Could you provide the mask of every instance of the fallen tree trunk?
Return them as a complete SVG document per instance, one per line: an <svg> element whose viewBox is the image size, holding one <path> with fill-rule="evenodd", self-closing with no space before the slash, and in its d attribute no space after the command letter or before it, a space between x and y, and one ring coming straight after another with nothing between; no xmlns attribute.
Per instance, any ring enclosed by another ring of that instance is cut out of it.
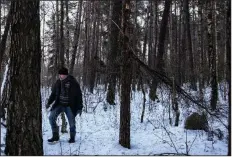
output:
<svg viewBox="0 0 232 157"><path fill-rule="evenodd" d="M133 49L130 47L133 53L131 55L134 60L139 63L140 67L140 70L147 73L148 74L153 78L157 78L158 79L165 84L170 88L170 90L174 88L180 96L182 96L183 99L187 99L191 101L191 102L195 104L199 107L203 109L209 114L215 117L228 129L228 126L222 122L222 120L215 114L209 111L207 106L202 105L200 100L196 100L193 98L184 90L178 85L176 81L175 80L174 86L176 87L173 87L173 83L171 79L165 75L164 74L152 69L137 57L134 53Z"/></svg>
<svg viewBox="0 0 232 157"><path fill-rule="evenodd" d="M227 130L228 128L228 126L222 122L222 120L216 114L209 111L207 106L205 106L201 104L201 100L196 100L193 98L184 90L178 85L176 81L174 82L174 86L173 88L173 83L171 79L164 74L152 69L142 61L134 54L136 54L132 47L129 45L130 52L131 52L130 56L138 63L142 72L145 72L153 78L155 78L159 80L165 84L170 88L170 90L174 88L179 95L182 96L183 99L187 99L191 101L191 102L195 104L199 107L205 110L208 114L217 118L222 124ZM120 31L120 32L124 37L125 35L118 25L113 21L116 26L117 26ZM129 40L130 41L131 41L130 37Z"/></svg>

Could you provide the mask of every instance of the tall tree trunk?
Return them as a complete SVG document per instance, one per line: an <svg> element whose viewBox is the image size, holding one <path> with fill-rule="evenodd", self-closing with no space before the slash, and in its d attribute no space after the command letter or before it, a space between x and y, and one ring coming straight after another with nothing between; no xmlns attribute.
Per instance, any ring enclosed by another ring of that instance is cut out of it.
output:
<svg viewBox="0 0 232 157"><path fill-rule="evenodd" d="M60 41L59 39L60 48L59 52L60 52L59 56L60 62L59 61L60 65L59 65L60 67L64 66L65 61L64 60L64 49L65 51L64 44L64 0L61 0L61 17L60 21L61 19L60 26Z"/></svg>
<svg viewBox="0 0 232 157"><path fill-rule="evenodd" d="M173 66L172 66L174 62L175 58L175 56L174 58L175 54L173 50L173 40L174 42L173 38L174 40L173 35L173 19L172 8L172 4L170 7L169 21L168 25L169 23L168 35L168 39L169 47L167 49L171 52L169 53L165 53L167 54L166 57L167 55L166 59L166 63L164 63L168 65L166 65L168 72L169 74L170 72L170 75L174 77L174 73L175 71L173 70Z"/></svg>
<svg viewBox="0 0 232 157"><path fill-rule="evenodd" d="M186 72L187 74L186 67L186 62L187 58L186 51L186 23L185 25L186 21L185 18L186 20L186 18L183 7L183 3L181 3L181 18L180 16L181 20L182 23L180 23L181 27L181 31L180 35L181 41L181 47L179 55L180 67L180 75L181 79L180 83L182 84L186 82Z"/></svg>
<svg viewBox="0 0 232 157"><path fill-rule="evenodd" d="M200 48L200 59L199 74L200 72L199 81L199 86L200 98L201 102L203 102L204 94L203 96L204 80L204 64L205 66L204 61L204 37L203 20L203 6L204 5L200 4L199 5L198 15L200 16L199 25L198 35L199 39L198 41Z"/></svg>
<svg viewBox="0 0 232 157"><path fill-rule="evenodd" d="M60 36L59 31L59 13L58 15L59 9L59 0L56 0L56 23L55 25L56 31L55 35L56 39L55 43L56 45L55 62L54 67L54 73L53 71L54 77L54 83L56 79L56 75L57 73L58 67L60 64L59 58L60 54L60 45L59 40Z"/></svg>
<svg viewBox="0 0 232 157"><path fill-rule="evenodd" d="M178 63L179 65L178 60L178 24L177 9L177 5L175 1L175 10L174 8L175 15L176 19L175 17L174 23L176 24L175 29L175 36L174 34L175 38L174 36L175 40L174 43L175 47L174 48L175 60L174 64L176 65L174 72L175 70L175 72L174 76L177 83L178 84L179 84L178 79Z"/></svg>
<svg viewBox="0 0 232 157"><path fill-rule="evenodd" d="M93 18L94 16L93 23L93 29L92 42L91 57L90 61L91 60L90 70L89 85L89 90L92 94L93 93L95 82L96 76L96 72L97 60L94 58L98 58L97 53L96 44L97 46L96 37L96 32L97 28L96 28L98 25L98 21L97 19L98 15L96 11L97 8L98 10L98 6L99 2L97 1L93 1Z"/></svg>
<svg viewBox="0 0 232 157"><path fill-rule="evenodd" d="M65 44L66 42L65 46L66 52L65 50L66 60L66 66L69 67L69 61L70 63L69 54L69 48L70 42L69 27L69 14L68 16L69 10L69 1L67 0L65 0L66 13L65 17L66 15L66 38L65 42L66 40Z"/></svg>
<svg viewBox="0 0 232 157"><path fill-rule="evenodd" d="M89 45L90 47L89 41L90 27L89 29L90 18L89 20L90 16L90 8L89 10L90 6L89 1L87 1L86 7L85 10L86 8L85 15L85 36L84 51L83 72L83 85L86 86L87 86L88 75L89 61L90 56L89 53Z"/></svg>
<svg viewBox="0 0 232 157"><path fill-rule="evenodd" d="M182 67L184 60L185 62L185 57L182 61L182 58L181 58L184 50L183 49L184 42L183 44L182 40L184 33L183 25L182 23L183 19L183 15L182 2L179 6L180 10L180 14L181 13L179 17L179 32L180 32L182 33L178 33L178 59L177 59L179 63L177 66L178 68L178 77L177 81L179 85L182 85L183 81L183 76L182 78L183 72ZM183 56L184 57L184 55Z"/></svg>
<svg viewBox="0 0 232 157"><path fill-rule="evenodd" d="M190 81L191 85L190 88L196 91L197 90L196 81L196 77L194 69L194 65L192 48L192 40L190 28L190 21L189 4L189 0L184 0L184 11L186 15L185 14L185 19L186 23L184 24L187 26L185 26L187 34L187 40L188 42L187 47L189 54L190 70Z"/></svg>
<svg viewBox="0 0 232 157"><path fill-rule="evenodd" d="M59 53L60 51L59 58L59 67L61 67L65 66L65 61L64 56L65 52L64 54L65 49L64 40L64 0L61 0L61 17L60 21L61 19L60 26L60 37L59 41L60 45L59 49L60 47ZM62 133L66 133L68 132L67 129L67 124L64 113L63 111L61 114L62 123L61 130Z"/></svg>
<svg viewBox="0 0 232 157"><path fill-rule="evenodd" d="M153 10L153 4L152 0L150 0L149 13L149 20L150 18L149 25L149 35L148 50L148 64L151 68L152 66L152 64L154 60L153 55L153 19L154 21L153 13L154 15Z"/></svg>
<svg viewBox="0 0 232 157"><path fill-rule="evenodd" d="M217 77L216 70L216 52L215 33L214 35L215 31L214 17L214 10L215 12L213 5L214 7L214 0L207 2L208 8L210 8L208 11L208 16L207 20L208 28L208 47L209 61L210 65L211 81L210 80L211 88L211 96L210 105L212 110L215 110L216 108L218 97Z"/></svg>
<svg viewBox="0 0 232 157"><path fill-rule="evenodd" d="M158 53L156 63L155 69L160 72L164 73L164 62L163 58L165 51L164 52L165 40L167 28L168 20L170 9L171 3L172 5L172 0L165 0L165 6L162 19L160 29L159 38L158 49ZM153 87L155 87L151 89L151 93L152 92L156 93L158 83L159 83L157 79L155 79ZM153 90L155 91L152 91Z"/></svg>
<svg viewBox="0 0 232 157"><path fill-rule="evenodd" d="M148 33L149 19L149 13L148 9L146 9L147 11L145 19L144 30L144 37L143 44L142 59L145 64L146 62L146 56L147 46L147 42L148 38L147 40ZM140 79L142 78L141 76Z"/></svg>
<svg viewBox="0 0 232 157"><path fill-rule="evenodd" d="M27 155L34 156L43 156L42 124L41 102L40 85L41 57L40 29L39 0L18 0L16 1L12 1L11 9L12 9L11 45L10 54L10 88L9 93L10 93L8 110L7 123L8 124L6 138L6 144L5 153L6 155L23 156Z"/></svg>
<svg viewBox="0 0 232 157"><path fill-rule="evenodd" d="M74 37L73 41L72 54L71 62L69 68L69 72L72 76L73 72L73 71L75 63L76 56L78 44L79 42L80 31L81 25L82 7L82 4L83 0L80 0L79 3L79 4L76 17L77 18L76 23L75 29L74 32Z"/></svg>
<svg viewBox="0 0 232 157"><path fill-rule="evenodd" d="M154 45L153 54L152 69L155 69L156 60L157 52L158 35L158 23L159 19L158 8L158 3L157 1L153 2L155 3L155 33L154 31L155 41ZM156 87L156 79L152 79L152 81L149 94L149 98L154 101L158 98L156 94L155 85Z"/></svg>
<svg viewBox="0 0 232 157"><path fill-rule="evenodd" d="M226 79L229 85L228 98L229 111L228 114L228 131L229 135L228 140L228 156L231 156L231 0L227 0L227 19L226 28L227 32L226 41L226 47L227 69L227 75Z"/></svg>
<svg viewBox="0 0 232 157"><path fill-rule="evenodd" d="M154 34L155 38L154 41L155 39L154 47L153 58L152 69L155 69L156 60L157 54L158 37L159 33L158 30L159 16L158 3L159 2L155 1L155 27Z"/></svg>
<svg viewBox="0 0 232 157"><path fill-rule="evenodd" d="M132 53L129 47L129 34L128 30L129 26L130 10L131 9L130 0L125 0L123 4L122 18L123 38L122 47L123 45L122 54L123 58L122 63L123 63L121 77L121 97L120 116L120 127L119 138L119 142L122 146L130 149L131 145L130 144L130 118L131 120L130 111L130 101L131 83L132 77L131 68L132 61L131 54Z"/></svg>
<svg viewBox="0 0 232 157"><path fill-rule="evenodd" d="M118 71L117 66L116 59L119 54L119 30L118 26L120 26L121 20L121 15L120 13L122 9L122 1L120 0L116 0L118 1L114 1L112 12L111 30L110 39L110 51L108 55L108 64L109 68L108 77L108 82L107 99L106 97L107 102L111 105L114 105L115 103L115 93L117 74Z"/></svg>
<svg viewBox="0 0 232 157"><path fill-rule="evenodd" d="M58 43L57 24L56 17L55 13L52 17L53 24L52 28L53 30L53 34L55 38L51 41L54 43L52 43L55 50L54 50L55 52L54 57L52 59L54 63L53 64L53 69L51 70L52 76L50 83L52 83L53 84L56 80L58 65L58 56L59 52L58 54L59 50L58 45L59 45Z"/></svg>
<svg viewBox="0 0 232 157"><path fill-rule="evenodd" d="M137 5L138 1L136 0L134 2L135 7L134 10L135 10L133 16L134 30L135 30L133 34L134 35L132 40L133 40L132 46L135 51L136 49L135 53L137 53L137 47L138 39L137 20ZM137 74L138 69L137 67L137 63L134 61L132 61L133 66L132 67L132 89L134 92L136 88Z"/></svg>

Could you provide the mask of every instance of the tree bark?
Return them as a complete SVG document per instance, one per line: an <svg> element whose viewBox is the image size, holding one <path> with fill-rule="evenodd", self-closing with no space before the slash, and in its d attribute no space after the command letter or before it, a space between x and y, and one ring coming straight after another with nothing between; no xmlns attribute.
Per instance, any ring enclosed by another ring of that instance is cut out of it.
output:
<svg viewBox="0 0 232 157"><path fill-rule="evenodd" d="M164 50L166 34L167 28L168 20L170 9L171 3L172 5L172 0L165 0L165 6L161 23L159 37L158 49L158 53L156 63L155 69L160 72L164 73L164 62L163 57L165 52ZM152 82L154 83L152 87L155 87L153 88L152 88L150 92L155 93L156 93L157 88L158 84L159 83L157 79Z"/></svg>
<svg viewBox="0 0 232 157"><path fill-rule="evenodd" d="M214 22L215 22L213 17L214 15L214 10L215 12L213 5L214 7L214 0L210 1L208 1L207 4L210 9L208 11L208 16L207 20L208 28L208 47L209 61L210 65L211 81L210 80L211 88L211 96L210 105L212 110L215 110L217 105L218 96L218 92L216 68L216 52L215 33L215 26Z"/></svg>
<svg viewBox="0 0 232 157"><path fill-rule="evenodd" d="M203 97L204 97L203 95L204 81L205 83L204 78L204 67L205 63L204 54L204 35L203 20L204 20L203 17L203 3L202 5L200 2L199 7L198 13L200 17L199 28L200 26L198 34L199 38L200 52L200 69L199 67L200 73L199 84L200 98L203 103Z"/></svg>
<svg viewBox="0 0 232 157"><path fill-rule="evenodd" d="M153 2L154 1L150 0L149 13L149 35L148 50L148 64L151 68L153 65L152 65L154 60L153 55L153 22L154 18L153 13L154 15L153 10Z"/></svg>
<svg viewBox="0 0 232 157"><path fill-rule="evenodd" d="M156 59L157 55L157 51L158 35L158 24L159 20L158 9L158 3L157 1L153 2L155 3L155 33L154 31L155 40L153 52L153 56L152 67L150 68L155 69ZM152 79L152 81L149 94L150 99L154 101L158 98L156 94L156 90L154 90L156 87L155 88L156 84L156 79Z"/></svg>
<svg viewBox="0 0 232 157"><path fill-rule="evenodd" d="M122 49L123 60L122 61L123 67L122 65L121 82L121 97L120 116L120 125L119 140L119 144L125 147L130 149L131 145L130 144L130 118L131 120L130 111L130 100L131 84L132 80L131 75L132 77L131 68L132 60L131 55L131 51L129 48L129 34L128 30L129 26L130 10L131 8L130 4L130 0L125 0L123 4L122 19L123 36Z"/></svg>
<svg viewBox="0 0 232 157"><path fill-rule="evenodd" d="M57 68L58 62L58 53L59 51L58 44L59 46L58 41L57 26L56 15L54 15L56 14L52 15L52 19L53 23L52 26L53 34L54 38L52 38L52 42L53 46L54 47L53 52L55 52L55 53L51 59L51 61L50 61L52 65L51 64L52 68L51 71L48 70L48 72L49 72L53 73L51 74L52 76L50 82L50 84L54 83L56 80L57 72L58 66Z"/></svg>
<svg viewBox="0 0 232 157"><path fill-rule="evenodd" d="M190 70L190 88L196 91L197 89L196 82L196 78L194 68L193 54L192 49L192 40L190 28L190 21L189 4L189 0L184 0L184 11L186 15L185 14L185 19L186 23L184 24L187 26L185 26L187 34L187 40L188 42L187 47L189 54Z"/></svg>
<svg viewBox="0 0 232 157"><path fill-rule="evenodd" d="M92 8L93 14L93 23L92 38L92 42L91 47L92 47L90 56L91 54L90 62L91 62L89 71L90 71L89 77L90 76L88 80L89 82L89 90L92 94L93 92L95 83L96 75L96 68L97 64L95 59L93 58L97 57L97 53L96 44L97 46L96 39L97 22L98 21L97 18L98 16L96 10L98 7L98 1L93 1L92 4L93 4Z"/></svg>
<svg viewBox="0 0 232 157"><path fill-rule="evenodd" d="M84 86L88 86L88 82L87 82L89 74L89 67L90 55L89 51L90 45L89 34L90 36L90 27L89 29L90 21L90 1L87 1L86 7L85 10L86 8L85 15L85 36L84 51L83 72L83 84Z"/></svg>
<svg viewBox="0 0 232 157"><path fill-rule="evenodd" d="M136 0L134 2L135 7L134 10L135 10L133 16L134 29L135 31L133 33L133 37L132 41L133 39L132 46L135 51L136 49L136 54L138 51L137 52L138 41L138 37L137 22L137 14L138 10L137 12L138 8L137 10L138 6L137 8L138 3L137 5L138 1ZM135 61L134 63L132 60L133 67L132 65L132 90L135 91L136 87L138 68L136 67L138 67Z"/></svg>
<svg viewBox="0 0 232 157"><path fill-rule="evenodd" d="M69 27L69 14L68 16L69 10L69 2L70 1L66 0L65 1L66 13L65 11L66 15L65 14L66 18L66 37L65 44L66 42L65 46L66 52L65 50L66 60L66 66L69 67L69 61L70 63L69 54L69 48L70 42Z"/></svg>
<svg viewBox="0 0 232 157"><path fill-rule="evenodd" d="M61 17L60 21L61 19L60 26L60 37L59 42L60 46L59 49L60 47L59 53L60 51L59 58L59 67L61 67L65 66L65 61L64 54L65 56L64 50L65 52L64 37L64 0L61 0ZM61 130L62 133L66 133L68 132L67 129L67 124L64 113L63 111L61 114L62 123Z"/></svg>
<svg viewBox="0 0 232 157"><path fill-rule="evenodd" d="M78 8L79 11L77 11L76 19L77 17L76 26L74 32L73 46L72 49L72 56L70 65L69 70L69 72L72 76L73 72L73 71L75 63L76 56L78 44L79 42L80 31L82 11L82 4L83 0L80 0Z"/></svg>
<svg viewBox="0 0 232 157"><path fill-rule="evenodd" d="M145 105L146 101L146 94L144 89L144 85L142 81L142 90L141 88L143 95L143 104L142 108L141 121L139 122L143 123L145 111L146 103Z"/></svg>
<svg viewBox="0 0 232 157"><path fill-rule="evenodd" d="M17 156L15 155L23 156L27 155L34 156L43 156L42 124L41 102L40 87L41 56L40 29L39 0L16 0L18 1L13 1L11 6L12 12L11 35L10 64L9 68L10 72L10 88L9 93L10 93L8 110L7 123L6 145L5 152L6 155Z"/></svg>
<svg viewBox="0 0 232 157"><path fill-rule="evenodd" d="M115 105L115 91L116 85L117 73L116 72L118 71L116 63L116 59L119 54L119 30L117 26L117 25L120 26L121 20L121 15L120 13L122 9L122 1L120 0L116 0L118 1L114 1L112 12L111 30L110 39L110 51L108 55L108 64L109 68L108 77L108 82L107 99L106 97L107 102L111 105Z"/></svg>
<svg viewBox="0 0 232 157"><path fill-rule="evenodd" d="M54 74L56 74L58 69L58 67L60 64L59 57L60 59L60 45L59 41L60 37L59 28L59 13L58 15L59 9L59 0L56 0L56 36L55 34L56 38L56 52L55 63Z"/></svg>
<svg viewBox="0 0 232 157"><path fill-rule="evenodd" d="M59 56L60 62L59 61L60 65L58 66L63 67L65 62L64 59L64 49L65 51L64 44L64 0L61 0L61 17L60 21L61 19L60 26L60 37L59 41L60 47L59 53L60 52Z"/></svg>
<svg viewBox="0 0 232 157"><path fill-rule="evenodd" d="M179 78L179 83L182 84L186 82L186 57L187 59L186 52L186 31L185 16L183 8L182 10L183 6L183 3L181 3L180 9L181 7L180 25L181 29L180 27L181 34L180 32L180 43L181 43L179 54L179 64L180 62L179 67L180 67L179 70L179 74L180 80Z"/></svg>

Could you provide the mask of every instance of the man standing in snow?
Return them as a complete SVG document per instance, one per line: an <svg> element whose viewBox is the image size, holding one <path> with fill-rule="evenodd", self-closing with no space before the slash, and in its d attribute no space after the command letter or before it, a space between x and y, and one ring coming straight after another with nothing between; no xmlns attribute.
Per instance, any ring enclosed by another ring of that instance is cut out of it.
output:
<svg viewBox="0 0 232 157"><path fill-rule="evenodd" d="M82 94L79 83L76 80L73 76L69 75L68 74L68 69L63 67L59 70L59 78L54 85L52 89L52 92L50 96L46 105L47 110L54 101L53 107L52 105L51 112L49 118L49 120L51 127L53 135L52 138L48 139L48 142L52 142L59 141L59 128L56 123L57 118L61 112L65 112L66 115L68 119L70 128L70 136L69 143L74 143L75 141L76 130L75 119L76 115L78 114L81 116L83 106L82 101Z"/></svg>

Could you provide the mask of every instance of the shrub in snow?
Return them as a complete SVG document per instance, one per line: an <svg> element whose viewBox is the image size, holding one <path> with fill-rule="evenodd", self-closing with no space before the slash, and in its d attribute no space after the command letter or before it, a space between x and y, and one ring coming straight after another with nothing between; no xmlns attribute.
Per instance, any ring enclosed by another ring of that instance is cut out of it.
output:
<svg viewBox="0 0 232 157"><path fill-rule="evenodd" d="M217 128L214 132L213 130L214 135L216 135L216 137L220 140L222 140L224 136L223 132L218 128L218 130Z"/></svg>
<svg viewBox="0 0 232 157"><path fill-rule="evenodd" d="M208 121L206 116L207 115L203 113L202 115L199 114L195 112L193 113L189 116L186 118L185 123L185 129L194 130L201 130L208 131Z"/></svg>

